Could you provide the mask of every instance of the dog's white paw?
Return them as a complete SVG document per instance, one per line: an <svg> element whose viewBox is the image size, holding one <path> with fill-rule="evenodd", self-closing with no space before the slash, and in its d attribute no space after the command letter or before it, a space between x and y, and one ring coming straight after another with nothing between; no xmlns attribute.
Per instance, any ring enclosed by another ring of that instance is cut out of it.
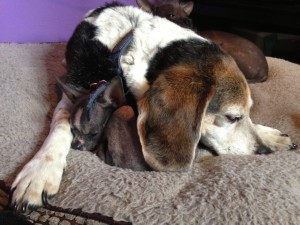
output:
<svg viewBox="0 0 300 225"><path fill-rule="evenodd" d="M64 93L63 97L56 107L54 113L51 123L49 135L48 135L41 148L33 158L28 162L17 176L12 185L12 192L10 202L13 207L17 210L25 211L29 208L33 208L47 204L48 198L54 195L58 192L64 168L66 165L66 158L70 148L71 142L73 138L70 128L70 111L72 104Z"/></svg>
<svg viewBox="0 0 300 225"><path fill-rule="evenodd" d="M263 146L267 147L271 152L285 150L293 150L297 148L297 145L293 143L291 139L287 134L283 133L276 129L260 125L256 125L257 129L257 133L261 141Z"/></svg>
<svg viewBox="0 0 300 225"><path fill-rule="evenodd" d="M11 198L11 203L16 210L20 210L24 212L28 209L34 208L47 204L48 198L54 195L58 192L63 172L64 167L66 163L64 162L55 161L50 155L36 155L22 170L18 175L15 180L12 186L13 192Z"/></svg>

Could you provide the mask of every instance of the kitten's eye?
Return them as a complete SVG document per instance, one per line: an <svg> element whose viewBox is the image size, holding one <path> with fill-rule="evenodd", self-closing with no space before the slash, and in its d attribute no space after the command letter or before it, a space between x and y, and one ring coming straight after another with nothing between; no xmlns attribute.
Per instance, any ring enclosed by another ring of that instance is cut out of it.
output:
<svg viewBox="0 0 300 225"><path fill-rule="evenodd" d="M229 121L232 123L238 122L238 121L242 119L242 116L230 115L226 115L226 117L228 120Z"/></svg>
<svg viewBox="0 0 300 225"><path fill-rule="evenodd" d="M170 13L169 13L167 17L171 19L174 19L175 17L175 16L172 12Z"/></svg>
<svg viewBox="0 0 300 225"><path fill-rule="evenodd" d="M97 136L99 134L97 133L90 133L87 135L91 138L93 138Z"/></svg>

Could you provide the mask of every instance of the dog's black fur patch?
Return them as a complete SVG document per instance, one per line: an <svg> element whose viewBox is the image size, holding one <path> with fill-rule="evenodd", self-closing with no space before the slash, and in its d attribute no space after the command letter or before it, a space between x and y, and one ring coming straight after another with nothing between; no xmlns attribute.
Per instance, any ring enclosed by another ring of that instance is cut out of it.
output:
<svg viewBox="0 0 300 225"><path fill-rule="evenodd" d="M117 2L111 2L113 3L109 3L105 4L105 6L97 8L90 13L88 17L97 17L104 9L116 7L121 6L125 6L121 3Z"/></svg>
<svg viewBox="0 0 300 225"><path fill-rule="evenodd" d="M97 83L100 79L109 81L115 76L117 75L117 66L109 57L110 53L109 49L100 42L92 39L96 36L97 27L87 22L83 21L78 25L73 34L67 45L66 51L67 73L66 83L76 88L83 89L81 88L88 89L91 83Z"/></svg>
<svg viewBox="0 0 300 225"><path fill-rule="evenodd" d="M67 84L79 89L89 89L90 83L96 83L100 80L105 80L110 81L113 77L117 75L117 71L118 65L109 58L111 53L107 47L100 42L93 39L96 35L97 30L101 29L86 21L82 21L76 28L74 32L67 45L66 52L65 56L67 64L67 75L66 82ZM90 13L89 17L96 17L105 9L119 6L123 6L123 4L117 2L113 2L101 7L96 9ZM126 86L126 82L122 77L125 88Z"/></svg>
<svg viewBox="0 0 300 225"><path fill-rule="evenodd" d="M209 76L213 74L212 70L216 64L219 59L216 55L223 55L224 53L216 43L210 42L204 42L200 40L194 39L189 39L188 41L184 40L180 41L174 41L164 48L159 50L150 62L148 72L145 76L150 83L155 80L160 73L164 70L174 65L182 64L186 64L188 65L197 62L199 69L207 73L208 83L210 79ZM213 80L210 81L213 82Z"/></svg>
<svg viewBox="0 0 300 225"><path fill-rule="evenodd" d="M91 83L97 83L101 80L110 81L113 77L118 76L118 64L111 59L111 51L99 41L93 39L96 35L97 30L101 29L90 23L83 20L76 28L67 45L65 56L67 64L67 69L66 84L76 89L89 89ZM124 77L122 75L123 86L128 104L133 107L135 112L137 113L137 108L135 100L133 96L129 91ZM114 2L103 7L99 8L92 12L89 16L98 16L104 9L112 7L122 6L122 4Z"/></svg>

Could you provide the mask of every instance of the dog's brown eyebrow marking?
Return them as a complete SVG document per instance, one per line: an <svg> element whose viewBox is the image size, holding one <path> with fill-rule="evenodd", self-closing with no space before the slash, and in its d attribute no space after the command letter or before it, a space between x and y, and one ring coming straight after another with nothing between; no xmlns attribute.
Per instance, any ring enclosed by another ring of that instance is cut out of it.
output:
<svg viewBox="0 0 300 225"><path fill-rule="evenodd" d="M241 72L235 67L235 63L231 57L225 56L215 65L214 70L216 75L216 79L217 85L216 93L209 105L208 111L214 113L219 112L224 103L229 104L238 104L245 107L249 104L249 93L250 91L247 85L247 83Z"/></svg>

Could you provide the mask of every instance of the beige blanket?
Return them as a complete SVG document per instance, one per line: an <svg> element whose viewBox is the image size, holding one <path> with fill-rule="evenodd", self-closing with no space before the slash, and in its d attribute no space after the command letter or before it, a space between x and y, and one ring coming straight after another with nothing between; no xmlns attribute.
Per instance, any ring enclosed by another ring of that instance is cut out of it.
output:
<svg viewBox="0 0 300 225"><path fill-rule="evenodd" d="M127 221L136 224L249 224L300 224L300 151L288 151L267 155L206 157L197 159L191 171L183 173L147 172L135 172L105 165L101 160L91 153L71 150L68 156L68 162L59 193L50 201L51 205L66 209L80 209L87 214L98 213L111 217L117 221ZM61 63L64 52L65 44L0 44L0 71L1 87L0 104L1 108L0 139L0 179L9 185L25 163L37 152L48 132L53 110L58 100L55 77L66 73ZM252 116L254 122L274 127L289 134L296 144L300 144L300 66L280 59L268 58L270 74L266 83L250 84L254 101Z"/></svg>

